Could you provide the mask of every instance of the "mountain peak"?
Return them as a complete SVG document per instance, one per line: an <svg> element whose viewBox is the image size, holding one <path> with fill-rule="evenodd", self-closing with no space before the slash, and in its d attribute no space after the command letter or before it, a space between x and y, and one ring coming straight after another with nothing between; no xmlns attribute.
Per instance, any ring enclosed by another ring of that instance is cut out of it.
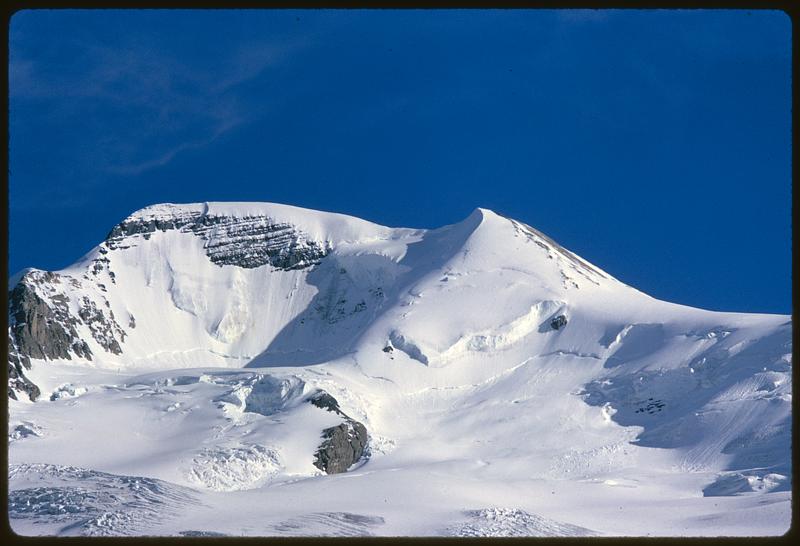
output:
<svg viewBox="0 0 800 546"><path fill-rule="evenodd" d="M465 220L466 221L470 220L476 222L481 223L485 221L506 220L503 216L498 214L492 210L487 208L481 207L476 207Z"/></svg>

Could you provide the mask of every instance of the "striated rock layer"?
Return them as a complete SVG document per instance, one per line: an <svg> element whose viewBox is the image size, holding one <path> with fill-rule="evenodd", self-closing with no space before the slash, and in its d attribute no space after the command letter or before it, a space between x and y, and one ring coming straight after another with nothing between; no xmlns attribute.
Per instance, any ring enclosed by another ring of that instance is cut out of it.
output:
<svg viewBox="0 0 800 546"><path fill-rule="evenodd" d="M113 228L106 238L80 267L70 269L69 273L29 270L9 290L9 397L16 399L19 393L33 401L39 397L39 388L28 379L25 372L31 369L31 360L93 360L98 354L119 355L124 354L126 337L136 326L136 319L129 310L122 324L118 321L109 297L109 285L117 285L117 275L112 258L147 244L155 233L174 231L201 239L207 259L215 265L251 269L267 266L274 271L290 271L308 269L318 264L331 251L328 242L315 240L290 223L274 220L264 214L232 215L209 213L207 205L201 210L170 205L160 205L137 212Z"/></svg>

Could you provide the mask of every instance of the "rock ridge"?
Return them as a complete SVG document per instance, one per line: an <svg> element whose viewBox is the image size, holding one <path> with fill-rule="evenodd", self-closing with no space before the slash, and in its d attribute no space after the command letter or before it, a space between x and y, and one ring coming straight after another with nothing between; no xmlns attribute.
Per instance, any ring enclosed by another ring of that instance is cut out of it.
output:
<svg viewBox="0 0 800 546"><path fill-rule="evenodd" d="M206 254L212 262L220 266L231 265L246 268L255 268L268 265L281 270L304 269L318 264L331 250L329 243L316 242L292 224L278 222L265 215L239 217L209 214L205 212L175 210L170 216L130 217L113 228L107 236L103 244L110 249L124 249L136 245L138 236L148 241L154 232L175 230L195 235L203 240Z"/></svg>
<svg viewBox="0 0 800 546"><path fill-rule="evenodd" d="M343 418L344 422L336 426L324 429L322 433L323 440L315 454L314 466L328 474L343 473L362 458L367 452L368 435L366 427L361 423L353 419L342 411L336 399L327 392L320 390L309 398L308 402L315 406L337 414Z"/></svg>

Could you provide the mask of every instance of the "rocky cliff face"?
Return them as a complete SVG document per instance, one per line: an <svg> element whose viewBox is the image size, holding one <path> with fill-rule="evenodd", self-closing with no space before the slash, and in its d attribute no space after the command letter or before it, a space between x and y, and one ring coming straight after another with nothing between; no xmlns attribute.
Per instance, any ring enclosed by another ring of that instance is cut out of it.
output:
<svg viewBox="0 0 800 546"><path fill-rule="evenodd" d="M344 418L344 422L336 426L325 429L322 434L323 441L316 451L314 465L328 474L340 473L345 472L365 455L367 447L368 435L366 428L363 424L347 416L340 408L336 399L326 392L320 391L309 399L310 403L318 407L337 414Z"/></svg>
<svg viewBox="0 0 800 546"><path fill-rule="evenodd" d="M191 233L203 240L206 253L210 260L217 265L232 265L245 268L254 268L269 264L274 268L286 270L300 269L317 264L330 251L329 247L308 239L306 235L290 224L277 222L261 214L242 218L216 215L195 211L185 211L178 209L170 216L135 216L127 219L112 229L104 242L109 249L124 248L136 245L139 238L146 240L156 231L180 230L185 233Z"/></svg>
<svg viewBox="0 0 800 546"><path fill-rule="evenodd" d="M70 312L70 299L59 291L57 287L65 281L60 275L50 272L31 271L23 276L9 295L9 312L10 344L18 354L28 358L43 359L71 359L73 355L91 360L92 354L85 342L81 342L76 327L80 320Z"/></svg>
<svg viewBox="0 0 800 546"><path fill-rule="evenodd" d="M233 266L250 269L268 265L275 269L287 271L307 268L317 265L331 250L328 243L315 241L291 224L275 221L263 214L236 217L186 209L178 206L163 205L150 212L146 209L131 216L113 228L82 271L70 270L69 274L35 270L27 271L9 292L9 396L16 399L19 394L35 401L40 394L38 389L26 376L26 371L31 369L31 360L92 360L97 351L119 356L125 352L125 340L130 330L137 326L133 315L117 318L108 298L108 288L118 282L111 259L116 251L123 251L146 243L154 233L175 230L201 238L206 255L211 262L219 266Z"/></svg>
<svg viewBox="0 0 800 546"><path fill-rule="evenodd" d="M67 279L53 272L30 271L23 276L9 294L9 330L8 334L9 356L9 380L8 391L9 397L17 399L17 393L25 395L34 402L40 395L39 388L26 377L25 371L31 369L31 359L47 360L80 358L92 360L92 353L86 342L80 337L77 328L82 320L72 313L70 307L70 299L60 289Z"/></svg>
<svg viewBox="0 0 800 546"><path fill-rule="evenodd" d="M9 334L9 358L8 371L9 375L8 392L8 397L17 400L17 393L27 396L31 401L35 401L41 394L40 389L27 378L24 372L31 369L31 363L29 358L23 355L19 355L13 348L13 340Z"/></svg>

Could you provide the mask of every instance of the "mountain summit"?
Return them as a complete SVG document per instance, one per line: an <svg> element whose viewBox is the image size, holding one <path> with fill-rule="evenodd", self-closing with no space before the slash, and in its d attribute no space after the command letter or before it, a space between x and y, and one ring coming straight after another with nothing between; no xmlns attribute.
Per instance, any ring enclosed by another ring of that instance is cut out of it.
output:
<svg viewBox="0 0 800 546"><path fill-rule="evenodd" d="M142 396L166 407L137 422L142 438L192 431L200 440L167 448L124 442L125 455L108 445L105 458L75 452L59 435L13 444L12 459L37 463L42 446L65 456L57 464L81 465L109 472L143 472L150 478L219 491L256 488L322 473L341 473L366 464L381 476L371 483L395 488L389 467L416 481L441 464L442 472L500 484L512 479L636 481L649 479L693 497L786 492L791 489L791 321L789 316L712 312L656 300L614 278L526 224L480 208L458 223L431 230L384 227L345 215L267 203L158 204L137 211L112 228L105 240L70 267L55 272L27 269L11 279L9 290L9 392L13 414L54 419L53 408L69 399L76 425L90 435L114 433L80 411L142 411ZM519 525L541 525L520 499L512 511L492 515ZM544 527L583 533L603 526L604 516L574 518L576 526ZM465 481L459 495L438 497L436 511L475 496ZM34 435L32 422L19 417L20 436ZM684 519L660 529L695 528ZM469 521L489 517L477 507ZM148 466L155 451L161 453L158 465ZM444 473L432 480L445 488Z"/></svg>
<svg viewBox="0 0 800 546"><path fill-rule="evenodd" d="M428 285L444 299L458 283L442 284L465 274L496 275L516 289L503 288L507 298L498 317L521 312L519 293L530 303L580 301L577 291L619 290L633 298L634 292L532 228L484 209L477 209L461 222L435 230L391 229L348 216L268 203L200 203L184 205L162 204L138 210L113 228L104 241L71 267L55 272L28 270L17 278L10 296L11 397L23 390L33 399L37 388L25 378L32 361L69 360L116 368L156 363L173 366L222 365L241 366L253 363L310 364L329 360L356 348L354 344L387 313L391 316L417 298L412 287ZM443 315L435 328L443 334L451 334L453 318ZM473 297L484 301L495 282L474 291ZM438 351L431 346L431 359L436 361Z"/></svg>

